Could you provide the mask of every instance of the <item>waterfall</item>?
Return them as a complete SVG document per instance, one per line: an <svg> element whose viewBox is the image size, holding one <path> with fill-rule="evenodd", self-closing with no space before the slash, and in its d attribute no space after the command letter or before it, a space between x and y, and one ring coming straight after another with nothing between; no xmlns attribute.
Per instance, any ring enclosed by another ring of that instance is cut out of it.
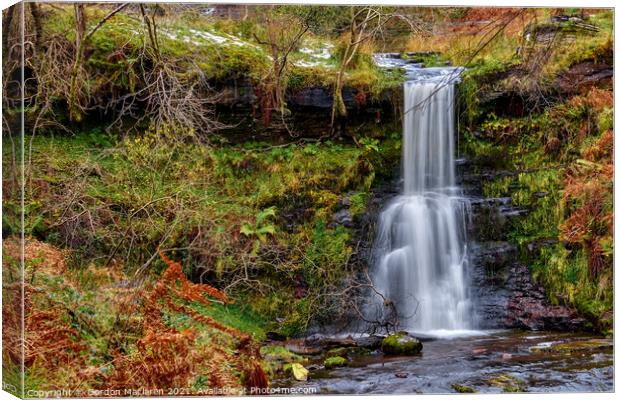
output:
<svg viewBox="0 0 620 400"><path fill-rule="evenodd" d="M416 332L451 331L469 330L473 328L472 303L469 297L466 271L468 258L465 240L465 223L467 204L455 183L455 132L454 109L455 91L454 82L446 79L422 79L407 81L404 86L403 149L403 192L389 203L379 216L378 231L374 249L373 281L376 289L394 304L398 315L399 327Z"/></svg>

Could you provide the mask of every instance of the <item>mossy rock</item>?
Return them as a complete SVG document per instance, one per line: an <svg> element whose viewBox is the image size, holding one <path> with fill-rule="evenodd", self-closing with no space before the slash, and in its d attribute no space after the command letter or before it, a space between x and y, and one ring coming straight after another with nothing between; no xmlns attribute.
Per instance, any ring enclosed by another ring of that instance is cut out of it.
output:
<svg viewBox="0 0 620 400"><path fill-rule="evenodd" d="M371 354L372 354L372 350L368 348L362 347L354 347L349 349L349 354L352 354L358 356L367 356Z"/></svg>
<svg viewBox="0 0 620 400"><path fill-rule="evenodd" d="M527 392L527 386L525 382L511 375L506 374L502 374L491 378L488 381L489 384L496 387L502 388L503 392L509 393L520 392Z"/></svg>
<svg viewBox="0 0 620 400"><path fill-rule="evenodd" d="M458 393L477 393L478 391L471 387L465 385L457 384L452 384L451 387Z"/></svg>
<svg viewBox="0 0 620 400"><path fill-rule="evenodd" d="M303 357L293 353L288 350L282 346L268 345L261 347L260 352L265 361L278 362L286 362L290 363L295 362L300 362L305 361Z"/></svg>
<svg viewBox="0 0 620 400"><path fill-rule="evenodd" d="M339 347L331 349L327 352L327 356L330 357L346 357L347 353L348 353L348 349L343 347Z"/></svg>
<svg viewBox="0 0 620 400"><path fill-rule="evenodd" d="M571 353L589 351L589 352L598 351L609 350L613 349L613 341L609 339L590 339L588 340L567 342L555 344L550 347L547 351L551 352L566 353Z"/></svg>
<svg viewBox="0 0 620 400"><path fill-rule="evenodd" d="M349 361L345 358L340 356L336 356L334 357L330 357L325 360L324 363L325 368L331 369L334 368L343 367L347 365Z"/></svg>
<svg viewBox="0 0 620 400"><path fill-rule="evenodd" d="M381 349L385 355L417 355L422 351L423 345L418 339L410 335L403 330L385 338L381 344Z"/></svg>

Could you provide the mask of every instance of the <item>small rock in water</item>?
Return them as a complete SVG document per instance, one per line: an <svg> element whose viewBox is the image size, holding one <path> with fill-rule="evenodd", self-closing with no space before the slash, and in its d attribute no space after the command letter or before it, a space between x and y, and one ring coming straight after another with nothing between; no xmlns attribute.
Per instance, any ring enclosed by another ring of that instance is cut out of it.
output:
<svg viewBox="0 0 620 400"><path fill-rule="evenodd" d="M408 332L401 331L389 336L382 341L381 350L388 355L416 355L421 352L423 345L418 339L408 334Z"/></svg>
<svg viewBox="0 0 620 400"><path fill-rule="evenodd" d="M346 366L348 364L348 360L345 358L338 356L334 356L336 357L331 357L326 359L324 362L324 366L329 369Z"/></svg>
<svg viewBox="0 0 620 400"><path fill-rule="evenodd" d="M397 372L396 374L395 372L395 377L400 378L407 378L408 376L408 374L403 372Z"/></svg>
<svg viewBox="0 0 620 400"><path fill-rule="evenodd" d="M342 347L339 347L331 349L327 352L327 354L329 357L334 357L338 356L342 357L346 357L348 350L347 348Z"/></svg>
<svg viewBox="0 0 620 400"><path fill-rule="evenodd" d="M502 360L508 360L512 359L512 354L507 353L503 353L502 356Z"/></svg>
<svg viewBox="0 0 620 400"><path fill-rule="evenodd" d="M472 350L472 354L474 355L478 355L483 354L487 352L487 349L485 348L476 348Z"/></svg>
<svg viewBox="0 0 620 400"><path fill-rule="evenodd" d="M324 367L322 366L317 364L313 364L306 367L309 371L313 371L322 369Z"/></svg>
<svg viewBox="0 0 620 400"><path fill-rule="evenodd" d="M318 347L312 347L301 344L293 343L287 343L285 346L286 349L291 352L295 354L304 355L317 355L321 353L322 349Z"/></svg>

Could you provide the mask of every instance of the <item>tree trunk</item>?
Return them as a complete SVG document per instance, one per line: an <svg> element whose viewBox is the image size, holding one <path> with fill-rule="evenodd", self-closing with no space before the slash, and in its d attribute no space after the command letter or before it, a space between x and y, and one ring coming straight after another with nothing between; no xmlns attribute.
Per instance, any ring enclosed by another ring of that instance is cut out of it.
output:
<svg viewBox="0 0 620 400"><path fill-rule="evenodd" d="M69 98L69 104L70 120L79 122L82 118L82 111L80 108L78 90L78 76L82 67L83 52L85 29L86 31L86 19L84 11L84 4L78 3L74 5L76 30L75 53L75 58L71 73L71 78Z"/></svg>
<svg viewBox="0 0 620 400"><path fill-rule="evenodd" d="M40 5L34 2L29 2L30 11L32 16L35 33L34 31L35 38L34 41L35 48L39 45L42 34L42 25L41 18Z"/></svg>

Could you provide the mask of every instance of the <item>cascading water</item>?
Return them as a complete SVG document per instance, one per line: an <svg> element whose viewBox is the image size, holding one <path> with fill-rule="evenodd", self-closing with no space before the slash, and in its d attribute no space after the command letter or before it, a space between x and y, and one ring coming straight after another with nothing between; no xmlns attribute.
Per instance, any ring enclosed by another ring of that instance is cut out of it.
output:
<svg viewBox="0 0 620 400"><path fill-rule="evenodd" d="M473 313L466 276L467 256L465 237L466 200L461 197L455 181L455 156L454 83L460 71L454 68L434 69L420 69L425 75L415 74L404 86L403 151L403 172L404 184L403 193L390 202L380 215L378 235L375 242L374 255L375 262L373 275L374 287L395 305L400 328L418 332L434 333L449 331L455 332L473 329Z"/></svg>

